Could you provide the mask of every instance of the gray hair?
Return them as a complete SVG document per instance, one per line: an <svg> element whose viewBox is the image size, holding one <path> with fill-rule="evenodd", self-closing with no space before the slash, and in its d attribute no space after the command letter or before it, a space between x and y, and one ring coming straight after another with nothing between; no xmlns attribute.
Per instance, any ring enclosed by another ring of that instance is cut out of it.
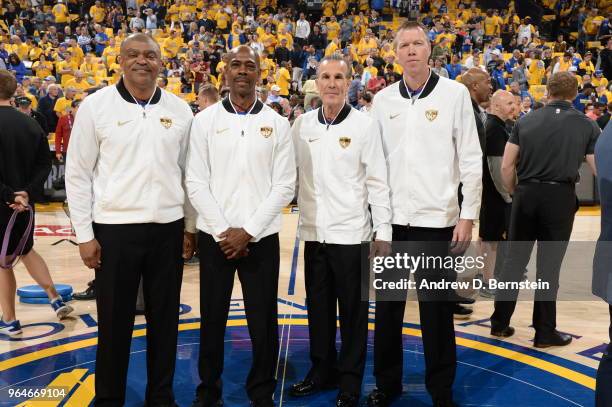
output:
<svg viewBox="0 0 612 407"><path fill-rule="evenodd" d="M334 61L345 64L347 68L346 67L345 78L350 79L352 75L352 68L346 61L343 57L342 55L335 54L331 54L333 55L323 57L319 62L317 69L317 76L321 75L319 73L321 65L325 62L329 62Z"/></svg>

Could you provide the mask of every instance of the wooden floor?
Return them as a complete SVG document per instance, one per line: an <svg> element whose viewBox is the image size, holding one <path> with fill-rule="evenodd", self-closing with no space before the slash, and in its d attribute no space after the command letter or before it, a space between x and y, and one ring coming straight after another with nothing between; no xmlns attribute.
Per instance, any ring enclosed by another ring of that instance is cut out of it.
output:
<svg viewBox="0 0 612 407"><path fill-rule="evenodd" d="M574 335L574 341L567 347L545 350L544 354L531 353L534 330L530 328L532 316L532 301L520 301L512 320L517 334L503 342L490 337L488 321L493 309L493 302L477 297L473 315L468 320L456 320L455 326L459 345L474 352L497 357L555 375L577 386L578 392L586 390L590 392L595 388L594 371L608 338L609 317L607 304L585 294L584 301L558 301L558 330ZM18 365L37 358L35 353L52 345L66 351L66 344L73 339L78 342L97 333L95 301L71 301L75 311L72 318L62 321L62 328L57 332L48 332L57 320L49 305L35 305L17 304L17 316L25 327L22 338L13 341L0 335L0 405L12 405L3 402L1 393L16 383L24 382L20 375L29 375L30 370L19 371ZM81 262L77 247L67 242L52 245L63 238L70 238L70 224L60 206L48 206L37 209L35 248L47 262L55 282L71 285L75 291L81 291L94 276ZM305 324L305 302L302 253L303 247L296 242L296 230L298 214L288 211L283 217L283 228L281 234L281 270L279 286L279 315L285 321L295 314L301 325ZM199 319L199 286L197 266L185 266L181 302L187 306L181 320L187 330L190 322ZM575 222L571 241L592 242L597 241L600 225L599 209L588 208L580 211ZM410 301L406 308L404 334L418 341L418 304ZM533 406L543 405L538 402L526 403L518 396L516 402L494 401L495 393L481 401L468 405ZM538 376L530 376L529 383L518 380L520 386L528 384L530 389L549 387L540 394L553 394L554 389L564 386L553 381L539 387ZM34 284L22 264L15 269L18 286ZM590 255L587 251L569 256L589 267ZM589 405L593 393L580 394L581 400L566 405ZM479 379L470 376L461 378L461 385L464 390L474 382L478 387ZM232 297L238 304L242 296L237 278ZM283 335L290 338L284 329L293 325L285 322L281 326L281 354L283 350ZM474 366L468 363L471 354L461 353L460 364ZM364 380L364 389L374 386L370 372ZM85 406L93 399L93 393L90 387L87 394ZM143 316L136 318L136 325L146 324ZM509 378L514 374L500 371L495 373ZM280 394L282 406L282 387L286 388L284 374ZM423 401L429 397L422 387ZM493 373L498 369L490 366L486 370ZM508 369L508 365L504 362L496 365ZM582 281L583 285L590 285L590 274L587 281ZM245 315L237 310L229 315ZM242 374L236 385L242 385ZM64 366L54 361L51 366ZM239 402L226 405L242 405L243 401ZM3 369L10 373L2 377ZM561 278L572 277L573 272ZM307 352L301 356L307 361ZM464 397L471 402L471 395ZM519 393L524 390L508 390Z"/></svg>
<svg viewBox="0 0 612 407"><path fill-rule="evenodd" d="M47 262L55 282L73 285L75 291L81 291L92 278L92 272L83 266L79 257L77 247L65 242L53 246L52 244L62 238L61 233L67 233L69 229L69 222L64 212L54 207L37 211L37 235L54 233L54 236L36 236L35 248ZM578 355L581 351L607 342L609 320L607 304L597 300L576 302L562 301L558 302L558 329L581 337L570 346L549 351L560 356L593 367L598 364L595 360ZM291 281L292 262L294 255L296 229L298 214L283 214L283 228L281 234L281 271L279 287L279 298L304 304L304 290L301 246L297 262L295 281ZM519 302L513 321L517 334L507 341L530 347L534 330L528 328L531 324L532 306L531 302ZM576 241L595 241L598 236L600 219L596 210L587 209L576 218L572 239ZM182 294L182 303L191 305L192 311L187 316L199 317L198 284L198 268L193 266L185 266ZM467 321L457 321L457 331L487 336L488 328L476 324L463 326L465 322L481 320L489 317L492 311L492 302L483 300L475 303L473 316ZM17 304L17 314L22 324L50 321L55 321L50 306ZM89 329L76 318L66 322L67 328L57 335L59 337L86 333ZM0 341L0 353L49 340L46 336L38 340L15 342ZM72 305L75 309L75 315L84 314L96 315L95 303L91 301L82 302L72 301ZM33 284L23 265L18 265L15 271L17 276L18 286ZM412 303L406 308L405 321L418 324L417 304ZM233 298L242 298L237 278ZM27 335L35 336L36 328L32 328ZM137 322L144 322L144 317L137 317ZM294 286L294 291L291 295L290 284Z"/></svg>

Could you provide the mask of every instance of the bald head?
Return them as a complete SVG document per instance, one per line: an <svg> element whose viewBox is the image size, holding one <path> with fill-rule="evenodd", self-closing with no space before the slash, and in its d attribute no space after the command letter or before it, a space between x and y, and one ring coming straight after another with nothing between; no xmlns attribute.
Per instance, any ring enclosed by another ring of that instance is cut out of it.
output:
<svg viewBox="0 0 612 407"><path fill-rule="evenodd" d="M469 88L475 83L483 79L484 78L488 78L489 76L487 72L479 68L471 68L462 75L462 82L465 86Z"/></svg>
<svg viewBox="0 0 612 407"><path fill-rule="evenodd" d="M491 100L490 113L500 118L505 121L512 119L513 115L515 101L514 100L514 95L508 91L502 90L498 90L492 95Z"/></svg>
<svg viewBox="0 0 612 407"><path fill-rule="evenodd" d="M472 99L480 105L486 105L490 99L492 88L490 77L488 73L479 68L471 68L462 75L461 81L467 88Z"/></svg>

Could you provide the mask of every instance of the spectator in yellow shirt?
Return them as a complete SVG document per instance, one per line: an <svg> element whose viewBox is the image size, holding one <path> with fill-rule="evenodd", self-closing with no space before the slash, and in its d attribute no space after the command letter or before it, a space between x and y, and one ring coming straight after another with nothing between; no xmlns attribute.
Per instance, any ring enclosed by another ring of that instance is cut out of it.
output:
<svg viewBox="0 0 612 407"><path fill-rule="evenodd" d="M171 24L173 22L175 23L179 21L180 5L181 7L182 2L181 0L177 0L168 8L167 12L167 16L170 20Z"/></svg>
<svg viewBox="0 0 612 407"><path fill-rule="evenodd" d="M334 15L334 2L331 0L325 0L322 5L323 12L323 16L328 17L330 17Z"/></svg>
<svg viewBox="0 0 612 407"><path fill-rule="evenodd" d="M224 9L220 9L217 13L215 17L215 22L216 20L217 27L221 32L225 34L229 34L231 17L230 19L230 17Z"/></svg>
<svg viewBox="0 0 612 407"><path fill-rule="evenodd" d="M19 36L15 35L11 37L11 43L8 48L9 53L13 52L18 56L20 60L28 60L29 48L27 44L23 42Z"/></svg>
<svg viewBox="0 0 612 407"><path fill-rule="evenodd" d="M76 89L70 87L66 88L64 97L58 98L53 109L59 119L61 116L68 114L68 110L71 106L71 104L74 99L76 95Z"/></svg>
<svg viewBox="0 0 612 407"><path fill-rule="evenodd" d="M333 55L337 50L341 49L340 44L340 40L337 38L333 38L335 39L331 40L325 50L324 55L326 57Z"/></svg>
<svg viewBox="0 0 612 407"><path fill-rule="evenodd" d="M583 29L587 37L587 41L592 41L596 38L599 28L604 20L604 17L598 15L598 10L594 8L589 11L588 15L583 24Z"/></svg>
<svg viewBox="0 0 612 407"><path fill-rule="evenodd" d="M282 61L278 70L275 77L275 82L280 88L279 95L288 97L289 93L289 88L291 81L291 75L288 70L286 61Z"/></svg>
<svg viewBox="0 0 612 407"><path fill-rule="evenodd" d="M165 58L172 59L176 58L177 54L183 43L183 41L176 30L170 30L170 37L164 40L162 48L162 53Z"/></svg>
<svg viewBox="0 0 612 407"><path fill-rule="evenodd" d="M499 36L501 27L499 21L497 17L493 15L493 10L487 10L487 14L484 20L484 26L485 36L490 37Z"/></svg>
<svg viewBox="0 0 612 407"><path fill-rule="evenodd" d="M81 47L78 46L76 39L72 38L69 41L69 46L67 49L71 54L76 63L80 66L83 63L84 59L84 53Z"/></svg>
<svg viewBox="0 0 612 407"><path fill-rule="evenodd" d="M340 29L341 29L340 25L337 21L335 16L331 15L329 23L328 21L326 25L327 27L327 40L330 41L339 37Z"/></svg>
<svg viewBox="0 0 612 407"><path fill-rule="evenodd" d="M70 80L74 78L74 72L78 70L79 66L76 62L72 57L69 51L66 54L66 60L62 61L57 64L57 73L61 78L60 82L62 86L66 86L66 83Z"/></svg>
<svg viewBox="0 0 612 407"><path fill-rule="evenodd" d="M105 63L108 68L111 65L116 62L116 58L119 54L119 47L117 47L116 42L113 37L109 39L109 44L104 50L101 57L103 62Z"/></svg>
<svg viewBox="0 0 612 407"><path fill-rule="evenodd" d="M596 88L602 85L606 88L607 88L609 82L607 78L603 77L603 71L601 70L597 70L594 72L594 76L592 79L592 83ZM612 99L609 99L609 102L612 102Z"/></svg>
<svg viewBox="0 0 612 407"><path fill-rule="evenodd" d="M278 36L277 34L278 39L278 43L281 43L282 39L286 39L287 43L286 45L289 50L293 50L293 36L288 32L288 28L285 24L280 30Z"/></svg>
<svg viewBox="0 0 612 407"><path fill-rule="evenodd" d="M77 92L81 93L87 89L88 89L94 86L94 84L92 84L88 83L86 79L84 77L84 73L79 70L77 70L74 75L74 79L71 80L67 82L66 86L69 88L74 88Z"/></svg>
<svg viewBox="0 0 612 407"><path fill-rule="evenodd" d="M106 11L104 7L101 3L100 0L96 0L94 5L90 7L89 14L93 21L98 24L102 24L106 16Z"/></svg>
<svg viewBox="0 0 612 407"><path fill-rule="evenodd" d="M58 0L58 2L52 9L52 13L54 17L54 21L60 30L68 23L69 18L69 14L68 9L64 3L64 0Z"/></svg>
<svg viewBox="0 0 612 407"><path fill-rule="evenodd" d="M579 63L579 68L583 74L585 74L592 75L595 71L595 69L591 60L592 58L592 54L590 51L586 53L583 61Z"/></svg>
<svg viewBox="0 0 612 407"><path fill-rule="evenodd" d="M35 62L32 66L32 70L38 78L43 79L52 74L53 66L52 62L46 60L45 54L41 54L39 60Z"/></svg>

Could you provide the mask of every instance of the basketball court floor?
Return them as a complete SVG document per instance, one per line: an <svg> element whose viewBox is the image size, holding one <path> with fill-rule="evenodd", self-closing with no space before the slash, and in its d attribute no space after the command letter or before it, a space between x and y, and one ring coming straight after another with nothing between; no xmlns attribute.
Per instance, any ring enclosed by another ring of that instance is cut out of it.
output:
<svg viewBox="0 0 612 407"><path fill-rule="evenodd" d="M609 317L607 304L592 297L590 301L559 301L558 306L558 329L573 336L574 340L568 347L539 351L532 346L533 330L531 326L532 302L519 302L512 323L516 330L514 337L501 341L489 336L489 320L493 305L491 301L476 301L471 319L456 321L458 368L454 391L456 402L461 406L527 407L532 406L593 406L596 368L608 340ZM88 406L94 398L95 353L97 338L97 315L94 301L74 302L72 318L59 322L48 305L17 304L17 314L23 326L23 334L15 339L0 335L0 405L43 406ZM290 211L283 215L283 229L281 233L281 275L279 289L279 318L280 350L277 367L278 384L275 399L278 406L332 406L337 392L329 391L307 399L294 399L287 395L288 386L303 377L309 368L308 337L302 264L302 247L296 241L297 214ZM60 207L42 206L37 212L35 249L46 259L55 282L73 285L75 291L83 290L93 274L81 263L77 247L65 241L53 246L59 239L70 238L70 223ZM199 331L198 266L186 266L184 274L175 384L176 402L181 406L190 406L198 380L197 369ZM248 406L248 400L243 386L250 364L250 345L240 287L236 279L226 337L224 383L225 406ZM404 395L393 406L426 406L431 404L424 385L424 367L417 304L410 301L406 308L404 331ZM142 406L146 379L146 324L143 316L137 316L133 337L126 406ZM597 239L600 219L598 210L588 208L580 211L575 223L572 241L593 241ZM374 304L371 304L369 353L362 392L365 396L375 387L372 372L372 344ZM15 398L15 390L54 389L56 397L43 401L32 401L27 397ZM22 266L16 268L18 286L34 284Z"/></svg>

